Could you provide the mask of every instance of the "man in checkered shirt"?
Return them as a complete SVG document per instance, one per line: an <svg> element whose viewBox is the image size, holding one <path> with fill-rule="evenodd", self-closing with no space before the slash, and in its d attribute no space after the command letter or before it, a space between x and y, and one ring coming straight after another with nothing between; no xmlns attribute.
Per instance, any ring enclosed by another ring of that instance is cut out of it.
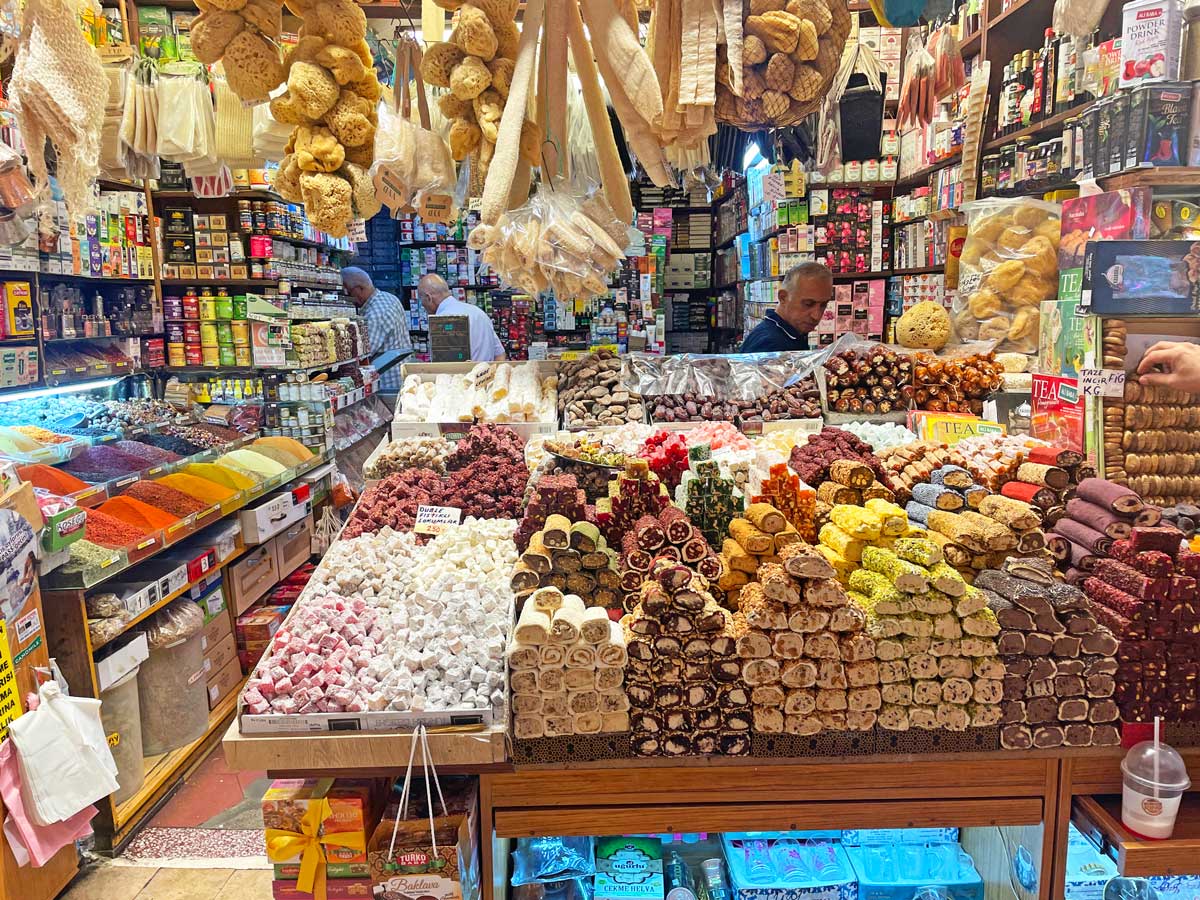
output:
<svg viewBox="0 0 1200 900"><path fill-rule="evenodd" d="M406 310L399 298L392 294L376 288L370 275L360 267L347 267L342 270L343 285L346 292L353 300L366 321L369 352L371 356L390 351L403 352L412 350ZM400 365L394 365L381 375L379 390L393 401L401 388Z"/></svg>

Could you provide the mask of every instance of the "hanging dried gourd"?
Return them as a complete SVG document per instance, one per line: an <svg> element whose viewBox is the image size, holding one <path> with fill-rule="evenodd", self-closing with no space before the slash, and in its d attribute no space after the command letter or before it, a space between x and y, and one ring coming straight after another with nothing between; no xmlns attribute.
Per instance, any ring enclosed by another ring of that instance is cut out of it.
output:
<svg viewBox="0 0 1200 900"><path fill-rule="evenodd" d="M345 236L350 220L370 218L381 209L368 171L373 161L378 102L382 94L366 34L366 19L361 9L350 0L319 0L308 5L289 0L287 8L302 20L298 43L285 54L280 81L286 80L287 89L271 101L271 113L278 122L295 126L275 177L274 189L287 200L304 204L311 223L334 236ZM231 61L226 57L225 66L228 78Z"/></svg>
<svg viewBox="0 0 1200 900"><path fill-rule="evenodd" d="M744 19L739 92L732 43L718 46L716 120L749 131L792 125L815 111L830 87L841 60L851 23L844 0L749 0L749 15Z"/></svg>

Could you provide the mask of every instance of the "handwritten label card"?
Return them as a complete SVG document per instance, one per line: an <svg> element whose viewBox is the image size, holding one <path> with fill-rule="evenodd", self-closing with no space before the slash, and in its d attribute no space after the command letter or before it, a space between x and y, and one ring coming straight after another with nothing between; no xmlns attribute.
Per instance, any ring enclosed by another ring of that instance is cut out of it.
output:
<svg viewBox="0 0 1200 900"><path fill-rule="evenodd" d="M417 509L413 530L416 534L438 535L460 524L463 512L460 508L419 505Z"/></svg>
<svg viewBox="0 0 1200 900"><path fill-rule="evenodd" d="M1114 397L1123 397L1126 374L1124 370L1102 369L1085 369L1079 370L1079 385L1081 394L1087 396Z"/></svg>

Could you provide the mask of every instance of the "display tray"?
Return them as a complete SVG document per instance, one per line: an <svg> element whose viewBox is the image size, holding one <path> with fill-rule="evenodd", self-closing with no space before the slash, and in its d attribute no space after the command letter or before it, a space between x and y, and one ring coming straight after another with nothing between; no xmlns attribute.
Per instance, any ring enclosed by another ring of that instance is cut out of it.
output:
<svg viewBox="0 0 1200 900"><path fill-rule="evenodd" d="M467 728L483 728L493 725L494 715L491 709L460 709L431 712L399 711L380 711L298 714L270 714L258 715L245 712L239 702L239 718L242 734L293 734L331 732L407 732L420 725L430 728L460 727Z"/></svg>
<svg viewBox="0 0 1200 900"><path fill-rule="evenodd" d="M751 754L740 759L780 759L825 758L890 754L954 753L992 752L1000 750L999 728L972 728L962 732L914 730L907 732L892 732L877 728L870 731L829 732L811 736L753 733L751 739ZM643 762L672 759L676 762L706 758L692 755L681 757L642 757L633 755L630 732L529 739L510 739L511 758L515 765L534 765L573 762L595 762L609 760L637 760ZM740 757L713 757L735 759Z"/></svg>

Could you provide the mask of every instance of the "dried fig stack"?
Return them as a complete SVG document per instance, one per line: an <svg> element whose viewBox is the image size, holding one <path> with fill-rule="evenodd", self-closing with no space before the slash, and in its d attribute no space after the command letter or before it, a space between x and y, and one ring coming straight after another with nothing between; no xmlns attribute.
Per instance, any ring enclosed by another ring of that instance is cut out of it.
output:
<svg viewBox="0 0 1200 900"><path fill-rule="evenodd" d="M749 0L749 14L744 22L742 47L730 48L723 44L718 47L716 120L749 131L794 124L814 111L830 87L839 65L851 24L844 0ZM741 78L735 78L732 68L740 58Z"/></svg>

